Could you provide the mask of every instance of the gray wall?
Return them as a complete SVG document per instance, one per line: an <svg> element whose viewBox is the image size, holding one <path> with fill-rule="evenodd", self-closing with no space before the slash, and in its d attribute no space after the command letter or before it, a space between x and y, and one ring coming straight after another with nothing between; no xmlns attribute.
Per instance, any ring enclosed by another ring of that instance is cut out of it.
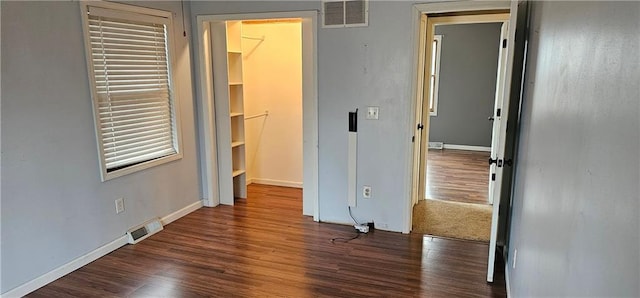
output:
<svg viewBox="0 0 640 298"><path fill-rule="evenodd" d="M77 2L1 2L2 47L1 51L2 129L1 252L2 266L1 289L2 293L33 279L124 235L127 229L151 218L164 216L199 200L198 169L196 150L189 42L182 34L182 22L180 18L180 2L146 2L142 5L176 12L175 22L177 66L175 70L178 97L180 101L184 159L101 183L79 7ZM114 200L124 196L126 212L116 215Z"/></svg>
<svg viewBox="0 0 640 298"><path fill-rule="evenodd" d="M369 6L370 27L339 29L318 29L319 139L319 214L322 221L351 223L347 210L347 112L360 108L358 128L358 189L365 185L372 186L372 199L363 200L358 190L358 205L354 210L354 216L362 221L373 220L379 228L401 231L403 227L402 213L409 203L410 186L412 109L411 83L413 70L411 38L412 30L411 18L412 2L388 2L370 1ZM317 10L321 8L320 2L305 1L261 2L229 1L192 2L192 15L305 10ZM365 106L380 106L380 121L364 120Z"/></svg>
<svg viewBox="0 0 640 298"><path fill-rule="evenodd" d="M436 26L436 34L442 34L441 57L437 116L430 117L429 141L449 144L491 147L492 134L492 122L486 119L493 115L495 100L495 92L500 39L501 23L445 25Z"/></svg>
<svg viewBox="0 0 640 298"><path fill-rule="evenodd" d="M640 296L640 189L640 54L640 2L540 2L534 1L524 103L516 173L508 265L512 297L585 297ZM514 249L518 249L516 268L513 269Z"/></svg>

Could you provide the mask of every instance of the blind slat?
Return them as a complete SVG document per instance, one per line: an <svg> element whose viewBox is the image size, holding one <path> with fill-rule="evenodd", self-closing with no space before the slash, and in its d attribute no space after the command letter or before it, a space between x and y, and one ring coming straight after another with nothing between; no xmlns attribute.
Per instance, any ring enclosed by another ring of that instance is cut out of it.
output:
<svg viewBox="0 0 640 298"><path fill-rule="evenodd" d="M129 131L127 130L138 128L153 127L159 125L169 125L168 119L159 119L157 120L152 120L140 121L135 123L125 124L121 124L116 126L104 125L101 126L101 130L106 134L111 133L116 133L124 131Z"/></svg>
<svg viewBox="0 0 640 298"><path fill-rule="evenodd" d="M165 132L160 131L157 133L140 135L136 137L132 137L127 139L121 139L116 141L111 138L109 143L105 144L105 151L111 151L116 149L113 147L122 147L132 145L157 139L165 139L169 135Z"/></svg>
<svg viewBox="0 0 640 298"><path fill-rule="evenodd" d="M150 137L156 135L160 135L166 132L165 127L159 126L158 128L152 129L140 129L136 131L130 131L125 134L114 135L108 136L106 134L103 140L105 143L104 147L116 146L121 142L125 142L134 141L143 138Z"/></svg>
<svg viewBox="0 0 640 298"><path fill-rule="evenodd" d="M165 138L152 142L146 144L140 143L136 144L136 146L128 146L116 147L118 149L110 152L106 150L105 155L106 158L120 158L120 159L129 157L134 155L139 154L140 151L145 150L152 150L159 147L166 148L171 147L171 141Z"/></svg>
<svg viewBox="0 0 640 298"><path fill-rule="evenodd" d="M125 129L112 130L108 130L102 129L103 139L116 138L120 137L125 139L129 135L136 133L142 133L146 130L162 129L166 129L169 125L165 123L158 123L160 124L151 125L144 127L134 127L124 130Z"/></svg>
<svg viewBox="0 0 640 298"><path fill-rule="evenodd" d="M89 14L89 31L90 53L92 59L98 114L98 129L103 146L103 155L107 170L143 162L178 152L174 143L174 132L171 88L165 24L148 22L157 18L148 18L120 20L117 13L100 11L96 14Z"/></svg>
<svg viewBox="0 0 640 298"><path fill-rule="evenodd" d="M158 148L160 149L153 152L144 154L144 153L134 157L125 159L110 159L105 161L107 168L112 169L118 168L129 165L143 162L177 153L173 148L165 148L167 149Z"/></svg>
<svg viewBox="0 0 640 298"><path fill-rule="evenodd" d="M153 156L157 155L158 150L159 151L163 151L171 148L170 144L167 145L158 147L159 146L149 148L145 148L141 150L138 150L138 152L134 152L126 154L124 154L109 156L105 158L107 162L115 162L128 159L136 159L141 155L153 155Z"/></svg>

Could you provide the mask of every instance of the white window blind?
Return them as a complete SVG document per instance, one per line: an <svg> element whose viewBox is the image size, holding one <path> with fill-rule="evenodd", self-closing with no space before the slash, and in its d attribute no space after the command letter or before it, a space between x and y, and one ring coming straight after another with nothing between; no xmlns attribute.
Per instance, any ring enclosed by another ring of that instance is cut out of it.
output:
<svg viewBox="0 0 640 298"><path fill-rule="evenodd" d="M101 146L103 166L107 173L174 154L178 153L174 114L168 45L166 18L89 6L87 19L92 73L95 88L94 101L96 112L96 127Z"/></svg>

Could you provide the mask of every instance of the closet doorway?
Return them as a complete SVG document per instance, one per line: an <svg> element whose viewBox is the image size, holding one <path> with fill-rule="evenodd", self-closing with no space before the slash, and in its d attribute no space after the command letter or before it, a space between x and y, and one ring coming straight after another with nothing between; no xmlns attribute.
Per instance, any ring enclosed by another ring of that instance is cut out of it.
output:
<svg viewBox="0 0 640 298"><path fill-rule="evenodd" d="M204 112L201 118L202 137L205 142L203 165L203 182L206 206L215 206L219 204L234 205L235 200L258 196L270 191L291 193L298 197L302 196L303 214L318 218L317 197L317 99L315 67L315 42L316 14L305 12L236 15L198 16L201 82L201 101Z"/></svg>

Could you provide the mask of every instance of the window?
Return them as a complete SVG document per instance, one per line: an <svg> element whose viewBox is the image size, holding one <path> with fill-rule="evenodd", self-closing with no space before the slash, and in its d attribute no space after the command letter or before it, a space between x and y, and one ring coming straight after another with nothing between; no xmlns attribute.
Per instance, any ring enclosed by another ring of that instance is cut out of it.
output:
<svg viewBox="0 0 640 298"><path fill-rule="evenodd" d="M106 2L86 2L81 5L83 20L88 67L89 79L91 85L95 124L98 143L101 171L103 181L181 158L179 128L177 118L177 101L174 96L171 72L172 36L172 24L171 13L162 11Z"/></svg>
<svg viewBox="0 0 640 298"><path fill-rule="evenodd" d="M437 116L438 96L439 77L440 67L440 57L441 51L442 35L435 35L432 44L432 49L430 79L430 91L429 98L430 116Z"/></svg>

